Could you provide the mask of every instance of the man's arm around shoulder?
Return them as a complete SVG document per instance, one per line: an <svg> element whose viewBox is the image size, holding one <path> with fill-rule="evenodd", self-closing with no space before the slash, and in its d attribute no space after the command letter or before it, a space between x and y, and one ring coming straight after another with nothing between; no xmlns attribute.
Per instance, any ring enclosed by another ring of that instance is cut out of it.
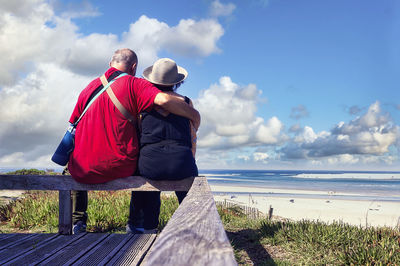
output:
<svg viewBox="0 0 400 266"><path fill-rule="evenodd" d="M177 115L185 117L191 120L196 130L199 128L201 119L199 112L189 105L185 101L183 97L173 93L167 93L161 92L156 95L153 103L159 106L168 111Z"/></svg>

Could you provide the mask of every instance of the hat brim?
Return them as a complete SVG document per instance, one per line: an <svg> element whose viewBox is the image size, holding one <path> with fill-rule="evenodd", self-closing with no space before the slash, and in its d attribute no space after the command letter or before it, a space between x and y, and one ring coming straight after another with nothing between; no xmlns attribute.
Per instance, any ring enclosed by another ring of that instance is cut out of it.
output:
<svg viewBox="0 0 400 266"><path fill-rule="evenodd" d="M183 67L177 66L178 75L177 76L175 80L171 83L165 83L155 80L151 79L150 77L151 71L152 73L153 66L150 66L143 71L142 77L152 83L157 85L168 86L172 86L179 83L183 81L187 78L188 74L188 72Z"/></svg>

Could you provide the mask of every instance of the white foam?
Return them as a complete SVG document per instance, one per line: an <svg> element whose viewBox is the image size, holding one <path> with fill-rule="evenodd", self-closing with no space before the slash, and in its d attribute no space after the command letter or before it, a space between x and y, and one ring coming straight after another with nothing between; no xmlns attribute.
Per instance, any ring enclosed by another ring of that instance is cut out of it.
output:
<svg viewBox="0 0 400 266"><path fill-rule="evenodd" d="M330 173L324 174L326 173L305 173L301 174L295 175L296 178L320 179L356 179L377 180L399 180L400 178L400 173L337 173L339 174Z"/></svg>

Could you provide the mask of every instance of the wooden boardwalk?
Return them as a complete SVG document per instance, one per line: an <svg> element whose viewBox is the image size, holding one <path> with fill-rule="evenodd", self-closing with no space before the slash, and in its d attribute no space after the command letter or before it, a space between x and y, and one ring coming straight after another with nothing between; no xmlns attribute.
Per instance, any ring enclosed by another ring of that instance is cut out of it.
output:
<svg viewBox="0 0 400 266"><path fill-rule="evenodd" d="M76 235L46 234L0 234L0 265L99 265L137 265L143 258L156 237L156 234L111 234L88 233Z"/></svg>

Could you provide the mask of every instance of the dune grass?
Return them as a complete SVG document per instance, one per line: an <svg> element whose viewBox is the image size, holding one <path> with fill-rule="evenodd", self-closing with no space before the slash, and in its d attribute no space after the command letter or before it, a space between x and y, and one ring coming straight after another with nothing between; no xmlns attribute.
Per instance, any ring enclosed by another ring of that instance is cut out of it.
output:
<svg viewBox="0 0 400 266"><path fill-rule="evenodd" d="M240 208L220 209L220 215L229 236L235 249L236 257L240 264L247 264L249 259L259 265L387 265L400 265L400 233L399 229L370 227L364 228L341 223L326 224L322 222L305 220L296 222L292 221L260 219L259 220L249 219L244 215L240 213ZM258 260L261 255L262 261Z"/></svg>

